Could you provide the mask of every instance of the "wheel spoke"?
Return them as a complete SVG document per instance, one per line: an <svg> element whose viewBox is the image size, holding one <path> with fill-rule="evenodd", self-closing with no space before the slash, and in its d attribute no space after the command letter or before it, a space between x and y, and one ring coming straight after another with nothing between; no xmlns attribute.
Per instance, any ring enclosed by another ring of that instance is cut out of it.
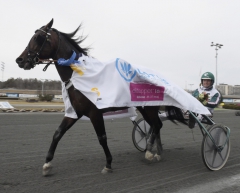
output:
<svg viewBox="0 0 240 193"><path fill-rule="evenodd" d="M222 158L222 161L224 161L224 157L223 159L221 152L218 152L220 157Z"/></svg>
<svg viewBox="0 0 240 193"><path fill-rule="evenodd" d="M205 150L205 153L210 153L214 150L208 149L210 150Z"/></svg>
<svg viewBox="0 0 240 193"><path fill-rule="evenodd" d="M138 128L136 128L136 130L140 135L142 137L146 137L146 133L145 133Z"/></svg>
<svg viewBox="0 0 240 193"><path fill-rule="evenodd" d="M136 141L137 144L139 144L142 140L143 139L146 137L142 137L139 141Z"/></svg>
<svg viewBox="0 0 240 193"><path fill-rule="evenodd" d="M212 166L214 166L215 158L216 160L217 151L214 151L213 159L212 162Z"/></svg>
<svg viewBox="0 0 240 193"><path fill-rule="evenodd" d="M207 141L206 139L206 145L208 149L209 150L205 150L206 153L212 153L210 152L214 151L214 145L210 139L209 137Z"/></svg>
<svg viewBox="0 0 240 193"><path fill-rule="evenodd" d="M140 129L136 128L136 130L141 136L142 131L141 133Z"/></svg>
<svg viewBox="0 0 240 193"><path fill-rule="evenodd" d="M144 121L144 130L146 134L147 132L146 125L146 121L144 119L143 123Z"/></svg>

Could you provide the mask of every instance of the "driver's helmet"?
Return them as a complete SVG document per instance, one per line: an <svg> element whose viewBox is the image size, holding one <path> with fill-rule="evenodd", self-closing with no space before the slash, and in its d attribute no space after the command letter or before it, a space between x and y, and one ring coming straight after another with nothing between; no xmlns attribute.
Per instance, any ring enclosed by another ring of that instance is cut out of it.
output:
<svg viewBox="0 0 240 193"><path fill-rule="evenodd" d="M211 86L214 84L215 80L215 79L214 75L210 72L205 72L201 77L201 84L203 84L203 80L206 79L208 79L212 81Z"/></svg>

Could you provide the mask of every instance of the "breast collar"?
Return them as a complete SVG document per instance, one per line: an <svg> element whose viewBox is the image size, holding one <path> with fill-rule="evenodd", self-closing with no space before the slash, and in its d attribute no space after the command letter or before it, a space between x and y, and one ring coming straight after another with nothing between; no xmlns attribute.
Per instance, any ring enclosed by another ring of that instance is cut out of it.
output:
<svg viewBox="0 0 240 193"><path fill-rule="evenodd" d="M69 78L69 80L64 82L66 90L68 90L72 85L73 87L73 84L71 80ZM75 60L78 60L81 56L82 58L82 53L77 53L79 54L76 54Z"/></svg>

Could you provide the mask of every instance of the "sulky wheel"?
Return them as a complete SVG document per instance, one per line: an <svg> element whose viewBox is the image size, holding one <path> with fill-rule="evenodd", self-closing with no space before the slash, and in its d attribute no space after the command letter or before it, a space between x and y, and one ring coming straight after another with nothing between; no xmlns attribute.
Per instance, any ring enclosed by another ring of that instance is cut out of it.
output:
<svg viewBox="0 0 240 193"><path fill-rule="evenodd" d="M136 123L136 125L134 125L132 133L132 138L134 146L140 151L143 152L146 150L147 143L150 136L150 127L148 123L142 118L140 118Z"/></svg>
<svg viewBox="0 0 240 193"><path fill-rule="evenodd" d="M205 135L202 142L202 149L201 147L203 161L207 168L212 171L219 170L225 165L228 159L230 152L230 140L228 137L228 129L224 126L220 124L213 124L208 130L208 131L214 140L216 145L216 147L213 143L209 136L206 133Z"/></svg>

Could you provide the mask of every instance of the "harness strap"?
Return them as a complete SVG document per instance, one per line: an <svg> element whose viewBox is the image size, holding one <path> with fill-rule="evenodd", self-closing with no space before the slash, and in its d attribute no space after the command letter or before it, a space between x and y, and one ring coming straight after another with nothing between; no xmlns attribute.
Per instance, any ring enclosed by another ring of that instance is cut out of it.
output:
<svg viewBox="0 0 240 193"><path fill-rule="evenodd" d="M65 83L65 87L67 91L73 84L70 79L69 80L64 82ZM81 58L82 54L80 53L77 54L73 51L76 55L75 59L78 60L80 56ZM50 64L47 64L44 69L49 65Z"/></svg>
<svg viewBox="0 0 240 193"><path fill-rule="evenodd" d="M55 54L53 58L53 60L56 56L59 50L60 46L61 37L60 36L60 32L57 30L53 28L54 29L49 29L56 32L58 36L58 46ZM50 64L52 64L52 61L50 61L50 62L46 64L46 65L43 69L44 73L46 71Z"/></svg>
<svg viewBox="0 0 240 193"><path fill-rule="evenodd" d="M47 63L45 67L44 66L43 71L46 71L49 66L52 62L48 62L50 63Z"/></svg>
<svg viewBox="0 0 240 193"><path fill-rule="evenodd" d="M73 84L71 81L72 80L67 80L69 81L65 82L65 87L67 91Z"/></svg>

